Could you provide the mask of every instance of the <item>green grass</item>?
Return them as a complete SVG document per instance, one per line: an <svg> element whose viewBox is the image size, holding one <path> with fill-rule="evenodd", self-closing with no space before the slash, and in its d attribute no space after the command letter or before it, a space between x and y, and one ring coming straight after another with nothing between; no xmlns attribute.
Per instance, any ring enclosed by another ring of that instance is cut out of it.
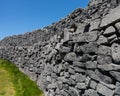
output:
<svg viewBox="0 0 120 96"><path fill-rule="evenodd" d="M34 82L27 77L29 76L27 76L21 72L19 70L15 65L8 61L0 59L0 96L44 96L43 93L38 87L35 82Z"/></svg>

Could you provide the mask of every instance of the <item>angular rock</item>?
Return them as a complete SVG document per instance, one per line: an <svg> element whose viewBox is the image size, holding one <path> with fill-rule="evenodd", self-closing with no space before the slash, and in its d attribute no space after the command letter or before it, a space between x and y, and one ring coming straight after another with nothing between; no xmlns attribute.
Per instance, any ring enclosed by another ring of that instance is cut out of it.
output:
<svg viewBox="0 0 120 96"><path fill-rule="evenodd" d="M76 73L75 76L75 80L78 82L84 82L85 80L85 76L81 74Z"/></svg>
<svg viewBox="0 0 120 96"><path fill-rule="evenodd" d="M70 52L71 48L69 47L61 46L59 50L61 54L62 53L66 53Z"/></svg>
<svg viewBox="0 0 120 96"><path fill-rule="evenodd" d="M90 78L96 81L101 81L100 77L93 71L91 70L87 70L86 72Z"/></svg>
<svg viewBox="0 0 120 96"><path fill-rule="evenodd" d="M76 83L76 81L74 79L70 78L68 80L68 85L71 86L75 85Z"/></svg>
<svg viewBox="0 0 120 96"><path fill-rule="evenodd" d="M96 81L91 80L90 82L90 86L89 87L93 89L96 89L97 83Z"/></svg>
<svg viewBox="0 0 120 96"><path fill-rule="evenodd" d="M98 36L98 31L94 31L90 32L81 34L74 34L73 39L74 42L83 43L88 42L92 42L97 40Z"/></svg>
<svg viewBox="0 0 120 96"><path fill-rule="evenodd" d="M89 32L85 34L85 41L88 42L93 42L97 40L98 36L98 31L91 31L93 32Z"/></svg>
<svg viewBox="0 0 120 96"><path fill-rule="evenodd" d="M120 83L118 81L116 84L115 94L119 96L120 94Z"/></svg>
<svg viewBox="0 0 120 96"><path fill-rule="evenodd" d="M87 62L86 63L86 68L89 69L96 69L97 67L97 62L93 61L95 62L89 61Z"/></svg>
<svg viewBox="0 0 120 96"><path fill-rule="evenodd" d="M47 61L49 61L53 58L52 57L56 55L57 51L56 49L53 49L49 55L48 54Z"/></svg>
<svg viewBox="0 0 120 96"><path fill-rule="evenodd" d="M120 22L119 22L115 24L115 26L117 30L117 31L120 35Z"/></svg>
<svg viewBox="0 0 120 96"><path fill-rule="evenodd" d="M70 96L69 93L63 90L60 90L60 95L65 96Z"/></svg>
<svg viewBox="0 0 120 96"><path fill-rule="evenodd" d="M64 39L63 37L64 42L68 41L73 39L72 35L73 34L69 32L67 28L65 28L64 31Z"/></svg>
<svg viewBox="0 0 120 96"><path fill-rule="evenodd" d="M95 73L99 78L99 82L103 82L107 84L112 84L113 80L111 76L108 74L110 73L106 74L105 75L105 71L101 71L96 69L95 72Z"/></svg>
<svg viewBox="0 0 120 96"><path fill-rule="evenodd" d="M115 90L116 86L113 84L109 84L102 82L100 82L101 84L109 88L110 89Z"/></svg>
<svg viewBox="0 0 120 96"><path fill-rule="evenodd" d="M112 58L109 56L103 55L99 55L98 54L97 59L98 64L103 65L107 64L111 64L112 62Z"/></svg>
<svg viewBox="0 0 120 96"><path fill-rule="evenodd" d="M91 78L88 76L87 76L85 81L86 87L91 87L89 86L90 84Z"/></svg>
<svg viewBox="0 0 120 96"><path fill-rule="evenodd" d="M79 96L79 94L78 90L72 87L69 87L69 94L72 96Z"/></svg>
<svg viewBox="0 0 120 96"><path fill-rule="evenodd" d="M83 54L82 59L81 61L84 62L90 61L92 57L88 54Z"/></svg>
<svg viewBox="0 0 120 96"><path fill-rule="evenodd" d="M85 90L85 92L83 96L101 96L97 93L98 92L92 89L87 89L89 90Z"/></svg>
<svg viewBox="0 0 120 96"><path fill-rule="evenodd" d="M86 70L82 68L74 67L75 72L80 73L85 73Z"/></svg>
<svg viewBox="0 0 120 96"><path fill-rule="evenodd" d="M68 73L69 71L69 73L74 75L75 74L75 70L73 68L69 68Z"/></svg>
<svg viewBox="0 0 120 96"><path fill-rule="evenodd" d="M107 44L108 43L108 39L102 35L101 35L97 41L98 46L99 45L103 44Z"/></svg>
<svg viewBox="0 0 120 96"><path fill-rule="evenodd" d="M92 21L91 20L90 26L91 24L90 28L90 31L95 30L99 28L100 20L101 19L96 19Z"/></svg>
<svg viewBox="0 0 120 96"><path fill-rule="evenodd" d="M76 88L84 90L82 89L86 89L86 84L84 83L77 83Z"/></svg>
<svg viewBox="0 0 120 96"><path fill-rule="evenodd" d="M86 42L84 34L74 34L73 37L73 42L76 43L85 43Z"/></svg>
<svg viewBox="0 0 120 96"><path fill-rule="evenodd" d="M120 69L120 65L112 64L107 64L103 65L98 65L98 68L105 71L119 71Z"/></svg>
<svg viewBox="0 0 120 96"><path fill-rule="evenodd" d="M115 63L120 63L120 45L116 43L113 43L111 47L112 51L112 57Z"/></svg>
<svg viewBox="0 0 120 96"><path fill-rule="evenodd" d="M97 53L98 49L98 45L95 43L90 42L90 43L84 45L80 47L83 53L88 54L95 53L93 54Z"/></svg>
<svg viewBox="0 0 120 96"><path fill-rule="evenodd" d="M113 96L114 92L114 91L101 84L98 84L97 87L97 92L105 96Z"/></svg>
<svg viewBox="0 0 120 96"><path fill-rule="evenodd" d="M85 68L85 63L81 62L74 61L73 64L75 67Z"/></svg>
<svg viewBox="0 0 120 96"><path fill-rule="evenodd" d="M113 26L111 26L107 28L103 34L105 35L109 35L107 36L114 34L116 30L115 29Z"/></svg>
<svg viewBox="0 0 120 96"><path fill-rule="evenodd" d="M100 27L104 27L109 25L110 24L115 22L116 21L120 20L120 12L119 8L120 10L120 6L119 6L115 8L110 11L110 14L107 14L104 18L103 16L102 23L101 21Z"/></svg>
<svg viewBox="0 0 120 96"><path fill-rule="evenodd" d="M73 52L71 52L67 54L66 55L64 58L65 61L76 61L76 54Z"/></svg>
<svg viewBox="0 0 120 96"><path fill-rule="evenodd" d="M110 73L116 80L120 82L120 72L114 71L110 71Z"/></svg>
<svg viewBox="0 0 120 96"><path fill-rule="evenodd" d="M118 40L117 35L115 34L112 35L108 37L108 42L111 44Z"/></svg>
<svg viewBox="0 0 120 96"><path fill-rule="evenodd" d="M107 46L101 45L100 45L98 50L98 54L103 55L107 55L111 56L112 54L111 48Z"/></svg>
<svg viewBox="0 0 120 96"><path fill-rule="evenodd" d="M84 27L85 29L86 24L80 24L82 23L78 24L78 27L76 31L77 35L79 32L81 35L84 31Z"/></svg>

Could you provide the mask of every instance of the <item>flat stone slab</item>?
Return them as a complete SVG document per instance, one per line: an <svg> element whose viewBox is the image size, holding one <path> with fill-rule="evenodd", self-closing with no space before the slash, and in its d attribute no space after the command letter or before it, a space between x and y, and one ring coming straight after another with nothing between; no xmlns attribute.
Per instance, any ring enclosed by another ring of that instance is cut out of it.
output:
<svg viewBox="0 0 120 96"><path fill-rule="evenodd" d="M116 21L120 20L120 6L119 6L115 8L110 11L110 14L109 14L104 17L103 17L102 21L100 25L100 27L104 27Z"/></svg>

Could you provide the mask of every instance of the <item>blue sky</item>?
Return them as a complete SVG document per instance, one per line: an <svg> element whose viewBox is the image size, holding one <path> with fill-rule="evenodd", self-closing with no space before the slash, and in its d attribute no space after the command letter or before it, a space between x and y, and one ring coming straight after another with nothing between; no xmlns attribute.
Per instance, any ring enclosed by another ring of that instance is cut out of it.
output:
<svg viewBox="0 0 120 96"><path fill-rule="evenodd" d="M89 0L0 0L0 39L3 39L4 37L13 35L20 34L27 32L31 32L33 30L44 27L53 23L54 22L58 21L62 18L65 17L75 9L80 7L83 8L87 6Z"/></svg>

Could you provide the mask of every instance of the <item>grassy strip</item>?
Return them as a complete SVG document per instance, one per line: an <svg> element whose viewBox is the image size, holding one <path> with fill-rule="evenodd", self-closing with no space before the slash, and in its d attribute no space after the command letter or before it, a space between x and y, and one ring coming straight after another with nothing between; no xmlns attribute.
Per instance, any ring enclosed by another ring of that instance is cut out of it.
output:
<svg viewBox="0 0 120 96"><path fill-rule="evenodd" d="M3 69L7 71L6 74L9 74L7 76L11 79L8 81L12 82L13 86L14 86L15 94L16 95L10 95L13 96L44 96L43 93L38 87L35 82L34 82L28 78L29 77L25 75L21 72L19 70L15 65L16 64L13 64L8 61L0 59L0 70L4 70ZM4 95L0 95L1 96L6 96ZM3 84L2 86L4 86Z"/></svg>

